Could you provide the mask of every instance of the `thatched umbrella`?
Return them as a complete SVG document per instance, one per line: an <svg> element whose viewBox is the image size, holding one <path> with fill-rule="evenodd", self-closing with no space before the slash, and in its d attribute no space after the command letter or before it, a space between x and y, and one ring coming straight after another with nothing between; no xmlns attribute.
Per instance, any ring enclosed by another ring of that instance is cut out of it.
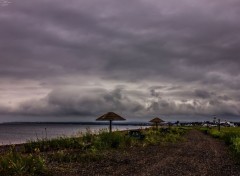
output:
<svg viewBox="0 0 240 176"><path fill-rule="evenodd" d="M158 124L163 123L161 122L165 122L163 120L157 117L149 121L150 122L155 123L156 127L157 128L158 128Z"/></svg>
<svg viewBox="0 0 240 176"><path fill-rule="evenodd" d="M113 112L109 112L105 114L96 119L98 121L108 121L110 122L109 127L109 131L112 132L112 121L118 121L127 120L117 114Z"/></svg>

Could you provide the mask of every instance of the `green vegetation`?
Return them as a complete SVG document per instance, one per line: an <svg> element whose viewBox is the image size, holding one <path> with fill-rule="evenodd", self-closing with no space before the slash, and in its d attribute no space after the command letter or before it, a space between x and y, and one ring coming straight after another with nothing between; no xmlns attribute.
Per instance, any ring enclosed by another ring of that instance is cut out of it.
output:
<svg viewBox="0 0 240 176"><path fill-rule="evenodd" d="M82 148L84 144L82 143L81 142L80 138L76 138L70 137L72 138L62 137L58 137L60 138L52 139L39 139L36 141L27 141L26 145L25 143L24 146L25 152L34 152L37 150L41 151L40 152L65 149L76 148Z"/></svg>
<svg viewBox="0 0 240 176"><path fill-rule="evenodd" d="M36 141L30 141L22 146L21 150L20 152L18 147L18 153L14 148L0 157L0 175L45 175L50 173L49 169L46 166L50 163L68 163L79 162L94 161L99 160L105 156L103 155L112 150L120 149L124 149L136 146L140 147L144 147L150 145L155 145L168 142L175 142L181 140L183 135L187 130L183 128L179 128L175 127L176 128L156 129L152 129L140 130L140 132L144 137L140 139L130 136L127 131L117 131L110 133L106 130L102 130L97 134L93 133L88 129L86 133L80 133L78 137L62 137L54 139L49 139L43 138Z"/></svg>
<svg viewBox="0 0 240 176"><path fill-rule="evenodd" d="M153 129L146 130L144 133L145 135L145 140L143 141L146 145L153 144L157 144L167 142L176 142L182 139L182 135L187 131L187 129L181 128L169 128L163 129L165 128L161 128L157 130Z"/></svg>
<svg viewBox="0 0 240 176"><path fill-rule="evenodd" d="M0 174L1 176L20 175L39 175L43 174L47 172L46 163L44 159L40 156L39 155L27 154L22 154L15 151L13 150L15 149L11 149L11 150L4 154L0 156Z"/></svg>
<svg viewBox="0 0 240 176"><path fill-rule="evenodd" d="M224 140L227 145L229 145L233 153L237 158L240 162L240 128L236 127L224 127L226 128L221 128L221 129L219 132L217 128L212 128L210 129L206 128L202 128L201 130L208 134L209 134L214 137L217 138Z"/></svg>
<svg viewBox="0 0 240 176"><path fill-rule="evenodd" d="M34 151L38 150L41 152L45 152L59 150L69 149L90 150L97 149L95 150L100 150L112 148L126 147L127 146L132 142L129 136L122 132L118 131L111 133L110 133L106 130L100 130L98 134L95 134L91 132L92 131L88 129L86 133L82 133L77 137L61 137L53 139L39 139L36 141L28 141L28 143L24 144L24 151L27 152L36 152Z"/></svg>

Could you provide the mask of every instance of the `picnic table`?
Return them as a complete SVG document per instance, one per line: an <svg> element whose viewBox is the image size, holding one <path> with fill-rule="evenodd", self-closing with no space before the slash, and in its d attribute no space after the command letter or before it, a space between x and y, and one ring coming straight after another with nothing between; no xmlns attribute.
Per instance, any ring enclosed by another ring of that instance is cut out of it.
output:
<svg viewBox="0 0 240 176"><path fill-rule="evenodd" d="M142 130L129 130L128 132L128 136L133 137L137 139L144 139L145 137L145 135L140 131Z"/></svg>

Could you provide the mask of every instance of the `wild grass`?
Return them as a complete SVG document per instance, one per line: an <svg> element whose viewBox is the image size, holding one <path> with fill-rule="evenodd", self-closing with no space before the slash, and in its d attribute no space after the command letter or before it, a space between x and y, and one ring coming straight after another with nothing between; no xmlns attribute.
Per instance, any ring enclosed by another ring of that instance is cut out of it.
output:
<svg viewBox="0 0 240 176"><path fill-rule="evenodd" d="M29 153L30 152L34 152L37 150L39 150L41 152L45 151L58 150L62 149L77 148L82 148L83 143L82 145L80 138L76 138L58 137L60 138L52 139L42 139L35 141L27 141L26 145L25 143L24 146L25 152Z"/></svg>
<svg viewBox="0 0 240 176"><path fill-rule="evenodd" d="M102 153L94 152L90 150L85 152L81 152L73 150L60 150L53 152L49 154L48 155L48 161L50 162L65 163L82 162L98 161L99 160L103 157Z"/></svg>
<svg viewBox="0 0 240 176"><path fill-rule="evenodd" d="M154 144L155 145L160 143L171 142L176 142L182 139L182 135L186 133L187 129L181 128L162 128L158 129L154 129L146 130L144 134L145 134L145 136L144 143L148 145Z"/></svg>
<svg viewBox="0 0 240 176"><path fill-rule="evenodd" d="M238 127L223 127L225 128L221 128L221 129L219 132L217 128L212 128L210 129L206 128L202 128L202 131L204 131L214 137L217 138L224 140L227 145L229 146L233 153L240 162L240 128Z"/></svg>
<svg viewBox="0 0 240 176"><path fill-rule="evenodd" d="M38 155L28 154L24 154L14 151L14 149L11 149L11 150L0 156L0 175L3 176L8 176L15 175L19 176L24 175L40 175L46 173L47 173L47 171L46 162L44 158Z"/></svg>

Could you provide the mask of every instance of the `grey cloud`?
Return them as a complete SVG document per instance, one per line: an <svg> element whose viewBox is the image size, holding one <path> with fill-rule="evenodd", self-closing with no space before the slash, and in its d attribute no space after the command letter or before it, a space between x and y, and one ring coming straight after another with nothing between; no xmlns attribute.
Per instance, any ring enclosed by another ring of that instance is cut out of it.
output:
<svg viewBox="0 0 240 176"><path fill-rule="evenodd" d="M196 89L198 90L194 90L196 91L194 92L197 97L205 99L209 98L213 95L215 94L213 93L211 93L207 91L203 90L202 90Z"/></svg>
<svg viewBox="0 0 240 176"><path fill-rule="evenodd" d="M167 115L187 115L185 114L192 115L211 115L216 114L221 115L238 116L240 112L240 109L236 106L230 103L229 104L223 101L215 100L217 99L213 99L209 101L200 101L194 100L193 102L185 101L181 101L181 103L177 103L173 101L165 100L161 100L152 102L148 108L147 111L150 113L157 113Z"/></svg>
<svg viewBox="0 0 240 176"><path fill-rule="evenodd" d="M218 42L221 35L216 35L215 29L222 30L225 35L229 34L224 32L224 24L228 20L217 21L215 16L209 11L208 16L202 13L200 9L194 12L191 8L186 9L181 5L178 10L172 5L166 4L155 6L150 3L138 3L135 0L126 7L125 1L121 3L105 1L100 6L106 4L113 9L111 13L107 11L104 18L99 17L99 14L91 13L87 9L98 9L97 12L104 14L97 6L98 2L90 3L82 1L78 2L73 1L73 5L64 6L63 1L46 1L33 3L29 1L23 1L21 6L14 6L4 13L11 13L8 18L3 18L2 22L5 29L2 33L3 36L10 35L5 40L15 40L15 48L19 48L21 54L27 54L27 56L23 55L21 58L32 57L32 65L28 60L22 59L23 67L19 69L26 72L34 75L47 73L49 76L57 74L61 74L61 70L64 70L62 74L66 72L79 72L76 70L81 70L85 71L92 68L92 63L103 63L98 59L104 59L103 68L99 68L101 73L105 78L124 79L129 79L134 80L139 79L139 74L147 79L161 75L161 76L189 81L201 78L204 79L203 71L208 72L204 67L199 70L199 66L218 69L224 63L230 64L229 57L227 63L225 58L217 56L229 51L220 49L215 51L210 48L209 40L215 41L207 37L215 35ZM165 6L174 12L172 15L165 14L163 9ZM23 69L27 62L35 69L31 70ZM136 11L129 11L131 5L137 6ZM182 67L182 64L197 68L193 70L188 68ZM211 21L215 21L222 27L214 26ZM116 8L125 7L122 12ZM147 32L138 34L137 32L142 30ZM37 45L37 49L31 49L33 45ZM11 41L10 50L14 48ZM216 8L222 8L219 5L215 4ZM140 14L143 18L144 19L138 20ZM203 26L206 30L196 27ZM40 72L42 67L46 72ZM95 67L93 71L97 71L98 67ZM199 36L201 32L205 37ZM213 51L214 58L210 56ZM127 70L131 67L131 73ZM135 33L130 31L134 28ZM58 67L52 66L56 63ZM7 73L13 70L6 70ZM78 11L76 7L81 7ZM15 16L19 16L16 21ZM146 12L144 16L141 13ZM124 17L128 15L129 19ZM9 58L15 58L10 55ZM220 65L215 62L219 61ZM69 62L65 62L66 58ZM44 8L37 8L39 6ZM193 53L200 53L196 55ZM106 74L109 72L113 74Z"/></svg>
<svg viewBox="0 0 240 176"><path fill-rule="evenodd" d="M180 3L174 0L164 2L152 0L146 1L115 1L105 0L81 1L73 0L69 2L61 0L45 0L41 1L23 0L13 1L8 7L0 7L0 79L23 80L36 80L43 88L47 87L55 90L41 100L34 100L21 104L18 111L36 114L77 114L88 115L112 109L117 111L138 112L144 113L145 101L154 97L160 99L150 103L149 112L156 112L188 114L198 113L211 114L215 111L221 113L226 109L226 113L238 114L238 106L239 102L238 93L240 86L240 63L239 59L240 25L238 18L240 14L240 2L234 1L214 0L210 2L206 0L200 1L190 1L184 0ZM94 85L94 80L100 80L103 86L93 85L93 89L98 91L87 91L79 90L79 94L74 90L73 92L60 88L66 84L79 86L91 81ZM107 91L108 85L104 82L119 82L121 86L112 91ZM126 90L133 85L145 84L144 90ZM78 81L80 76L83 81Z"/></svg>
<svg viewBox="0 0 240 176"><path fill-rule="evenodd" d="M11 108L7 106L3 105L0 105L0 114L4 114L3 115L11 113Z"/></svg>
<svg viewBox="0 0 240 176"><path fill-rule="evenodd" d="M148 88L150 89L154 89L152 90L159 89L163 89L167 87L165 86L152 86L150 87Z"/></svg>
<svg viewBox="0 0 240 176"><path fill-rule="evenodd" d="M29 100L22 103L16 108L3 108L1 105L0 112L2 114L22 115L41 116L73 116L82 118L87 117L95 117L109 111L113 111L128 115L129 119L143 117L148 117L154 115L201 115L206 116L215 114L229 116L238 116L240 113L240 102L223 95L214 94L211 96L204 91L197 90L199 94L197 99L192 98L186 99L179 97L179 99L173 98L175 99L170 98L162 92L161 98L157 97L157 99L152 99L152 95L141 92L137 94L132 94L132 92L122 87L111 90L96 88L92 89L85 89L73 87L66 87L62 88L59 88L52 91L45 97L41 99ZM143 98L138 98L140 94ZM151 92L148 88L147 90Z"/></svg>
<svg viewBox="0 0 240 176"><path fill-rule="evenodd" d="M141 104L133 100L128 98L121 89L116 89L112 91L107 91L103 89L84 90L84 93L79 93L79 89L59 89L53 91L46 97L40 100L31 100L23 103L16 109L16 113L32 115L58 115L62 116L66 115L87 116L94 116L110 111L114 111L127 113L129 112L134 113L138 113L138 111L142 111L143 108Z"/></svg>
<svg viewBox="0 0 240 176"><path fill-rule="evenodd" d="M226 95L221 95L217 97L219 99L224 101L228 101L233 100L232 98Z"/></svg>
<svg viewBox="0 0 240 176"><path fill-rule="evenodd" d="M155 97L159 97L160 95L161 94L154 89L151 89L150 92L151 96Z"/></svg>

